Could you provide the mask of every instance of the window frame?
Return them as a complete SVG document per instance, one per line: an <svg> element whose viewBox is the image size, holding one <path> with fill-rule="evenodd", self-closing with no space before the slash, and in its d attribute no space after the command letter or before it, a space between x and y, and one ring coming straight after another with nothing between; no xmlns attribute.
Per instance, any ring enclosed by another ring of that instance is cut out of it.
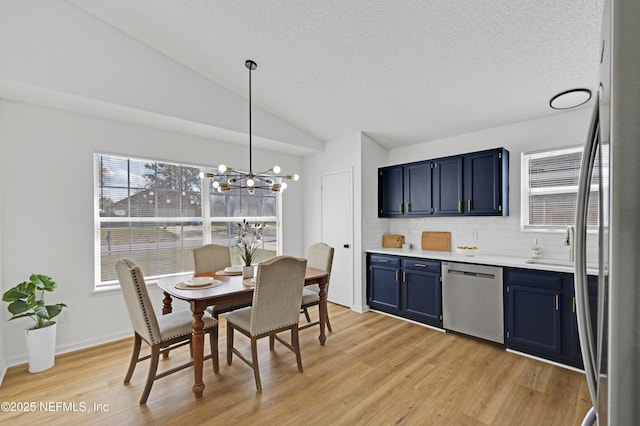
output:
<svg viewBox="0 0 640 426"><path fill-rule="evenodd" d="M520 181L521 185L521 202L520 227L522 231L531 232L565 232L568 226L574 225L575 218L570 223L553 225L554 224L531 224L530 211L530 203L532 195L569 194L575 194L577 197L580 168L576 171L576 185L561 185L544 188L531 188L529 176L530 157L543 155L551 157L555 157L570 153L580 152L580 165L582 164L583 146L579 145L571 146L559 147L533 151L523 152L521 155L521 177ZM593 182L593 177L589 193L597 193L599 190L598 182ZM599 226L595 225L587 225L587 233L597 232ZM606 195L608 191L608 177L607 177L604 190ZM608 170L608 164L604 167Z"/></svg>
<svg viewBox="0 0 640 426"><path fill-rule="evenodd" d="M206 173L212 166L197 165L153 158L144 158L122 154L100 151L95 151L92 156L94 173L94 276L93 293L100 293L108 291L120 290L120 285L117 279L102 281L102 231L101 224L106 223L172 223L178 226L187 223L200 222L202 231L202 244L209 244L212 240L212 223L226 223L234 225L243 219L253 222L275 223L276 255L282 253L282 200L281 193L275 193L275 216L242 216L214 217L210 216L211 197L209 180L205 178L200 181L201 216L142 216L138 217L130 216L130 210L125 217L100 216L101 177L100 162L100 156L115 157L129 162L134 161L152 163L169 164L184 167L196 168ZM176 271L168 274L145 275L146 285L152 285L160 278L187 274L194 271ZM130 198L130 193L132 186L130 179L131 170L128 168L127 190ZM232 250L234 246L230 237L229 246Z"/></svg>

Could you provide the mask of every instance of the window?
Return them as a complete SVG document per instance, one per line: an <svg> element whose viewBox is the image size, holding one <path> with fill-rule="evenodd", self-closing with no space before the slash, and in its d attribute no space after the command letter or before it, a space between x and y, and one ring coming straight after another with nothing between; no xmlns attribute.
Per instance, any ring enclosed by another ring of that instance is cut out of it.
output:
<svg viewBox="0 0 640 426"><path fill-rule="evenodd" d="M543 230L563 229L575 223L578 185L582 153L582 147L569 148L522 154L522 190L521 195L522 201L521 224L523 229L533 230L538 229ZM588 206L588 218L587 223L589 227L595 227L599 224L598 197L600 179L597 156L592 178ZM604 176L603 189L606 193L608 189L608 145L604 145L602 152Z"/></svg>
<svg viewBox="0 0 640 426"><path fill-rule="evenodd" d="M96 189L96 226L95 239L96 289L103 289L119 285L115 271L115 261L125 257L131 259L140 266L146 278L154 278L193 271L193 248L212 243L235 247L236 226L241 219L263 222L265 226L264 239L258 259L263 260L275 256L277 252L278 219L277 197L275 193L249 195L248 193L229 192L221 193L216 191L208 184L203 187L199 175L201 171L200 167L104 154L95 154ZM235 264L240 264L239 252L236 247L232 252L232 259Z"/></svg>

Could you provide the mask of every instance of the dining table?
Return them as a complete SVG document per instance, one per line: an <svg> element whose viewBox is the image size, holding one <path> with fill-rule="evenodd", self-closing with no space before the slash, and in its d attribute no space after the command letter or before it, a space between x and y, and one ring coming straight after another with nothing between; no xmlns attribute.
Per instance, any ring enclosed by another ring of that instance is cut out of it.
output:
<svg viewBox="0 0 640 426"><path fill-rule="evenodd" d="M172 313L172 302L173 298L189 302L193 317L192 347L193 355L194 379L193 392L196 398L201 398L205 387L203 380L204 343L204 323L202 319L206 308L210 306L247 302L251 301L253 297L253 286L240 275L226 273L225 270L221 271L175 276L160 278L157 283L164 293L162 314ZM323 270L307 266L305 276L305 286L316 284L320 287L319 298L319 320L320 330L319 341L322 346L326 341L325 327L327 315L327 290L329 273ZM204 276L213 277L215 285L197 287L185 285L191 278Z"/></svg>

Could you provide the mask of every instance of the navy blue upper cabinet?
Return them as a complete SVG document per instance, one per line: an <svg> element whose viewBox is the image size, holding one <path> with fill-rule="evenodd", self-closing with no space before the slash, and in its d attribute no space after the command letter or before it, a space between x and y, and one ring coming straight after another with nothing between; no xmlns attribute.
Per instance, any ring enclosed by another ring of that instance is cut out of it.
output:
<svg viewBox="0 0 640 426"><path fill-rule="evenodd" d="M379 207L378 217L425 216L435 215L446 216L479 215L508 216L509 152L503 148L489 150L412 163L380 168L378 190Z"/></svg>
<svg viewBox="0 0 640 426"><path fill-rule="evenodd" d="M463 208L468 215L508 215L508 173L509 153L504 149L496 149L464 155L463 161L464 165L464 195Z"/></svg>
<svg viewBox="0 0 640 426"><path fill-rule="evenodd" d="M462 204L463 188L463 156L453 156L434 161L435 189L435 198L434 207L437 215L459 215L463 214Z"/></svg>
<svg viewBox="0 0 640 426"><path fill-rule="evenodd" d="M424 161L382 168L379 169L378 184L378 217L425 216L432 214L432 166L430 161Z"/></svg>
<svg viewBox="0 0 640 426"><path fill-rule="evenodd" d="M428 161L408 164L404 166L404 203L405 201L404 211L406 215L419 216L424 216L432 214L433 210L432 205L432 163Z"/></svg>
<svg viewBox="0 0 640 426"><path fill-rule="evenodd" d="M403 166L393 166L379 169L378 184L378 203L379 207L378 212L378 217L385 217L402 216L404 212L403 181Z"/></svg>

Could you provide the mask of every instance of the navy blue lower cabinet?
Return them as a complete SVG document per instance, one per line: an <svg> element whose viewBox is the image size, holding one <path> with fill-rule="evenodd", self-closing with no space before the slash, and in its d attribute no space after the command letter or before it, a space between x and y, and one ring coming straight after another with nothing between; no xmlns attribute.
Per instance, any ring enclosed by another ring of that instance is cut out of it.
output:
<svg viewBox="0 0 640 426"><path fill-rule="evenodd" d="M440 262L410 259L403 259L402 280L403 291L401 291L402 296L401 313L406 317L421 322L440 327L442 326L441 281Z"/></svg>
<svg viewBox="0 0 640 426"><path fill-rule="evenodd" d="M393 256L369 255L368 282L368 302L371 307L386 312L396 314L400 312L400 281L399 258Z"/></svg>
<svg viewBox="0 0 640 426"><path fill-rule="evenodd" d="M569 338L570 342L569 347L569 356L571 365L579 368L583 368L583 364L578 331L575 296L575 292L572 290L569 294L568 304L570 304L570 323ZM597 328L597 308L598 303L597 290L597 276L588 276L590 316L594 342L596 342Z"/></svg>
<svg viewBox="0 0 640 426"><path fill-rule="evenodd" d="M507 315L507 347L543 356L550 354L558 356L562 354L562 312L560 308L560 290L539 288L512 284L508 286L507 295L508 304Z"/></svg>
<svg viewBox="0 0 640 426"><path fill-rule="evenodd" d="M505 268L506 330L506 343L508 348L579 368L583 367L581 356L577 324L573 274L556 272L511 268ZM597 312L597 286L596 277L589 276L589 302L591 310L591 321L595 331Z"/></svg>
<svg viewBox="0 0 640 426"><path fill-rule="evenodd" d="M370 254L368 258L368 283L367 287L368 295L367 299L371 308L437 327L442 327L441 274L441 267L440 262L426 259Z"/></svg>

